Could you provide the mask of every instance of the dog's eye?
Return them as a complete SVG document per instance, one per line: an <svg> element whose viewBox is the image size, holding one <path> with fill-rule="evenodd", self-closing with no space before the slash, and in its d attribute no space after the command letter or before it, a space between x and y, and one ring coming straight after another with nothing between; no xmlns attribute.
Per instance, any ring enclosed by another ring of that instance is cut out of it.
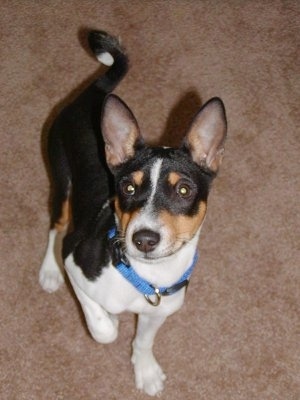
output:
<svg viewBox="0 0 300 400"><path fill-rule="evenodd" d="M189 198L191 194L191 189L189 185L185 183L179 183L176 188L176 191L179 196L183 198Z"/></svg>
<svg viewBox="0 0 300 400"><path fill-rule="evenodd" d="M128 183L128 182L124 184L122 188L124 194L128 196L131 196L135 194L135 187L133 183Z"/></svg>

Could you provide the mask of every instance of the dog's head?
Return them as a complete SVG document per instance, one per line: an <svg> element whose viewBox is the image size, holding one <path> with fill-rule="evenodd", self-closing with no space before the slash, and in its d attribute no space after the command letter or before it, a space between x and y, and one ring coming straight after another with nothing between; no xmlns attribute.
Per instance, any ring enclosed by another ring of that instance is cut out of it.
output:
<svg viewBox="0 0 300 400"><path fill-rule="evenodd" d="M116 191L115 208L119 223L120 234L124 241L127 254L137 259L154 260L172 255L198 234L206 214L207 200L210 184L217 172L222 160L226 135L226 120L225 111L222 101L217 98L213 98L202 107L193 120L180 148L156 148L146 146L143 142L136 119L128 107L116 95L108 95L104 105L102 119L102 132L105 143L106 157L109 166L115 177Z"/></svg>

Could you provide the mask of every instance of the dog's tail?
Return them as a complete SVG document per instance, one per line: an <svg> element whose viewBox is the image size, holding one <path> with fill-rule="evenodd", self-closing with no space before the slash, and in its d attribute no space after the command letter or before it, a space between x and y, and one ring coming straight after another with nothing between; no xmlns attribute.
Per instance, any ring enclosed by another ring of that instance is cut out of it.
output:
<svg viewBox="0 0 300 400"><path fill-rule="evenodd" d="M105 74L100 77L96 82L97 87L107 93L112 91L126 74L128 70L129 61L124 49L121 45L118 39L110 35L103 31L90 31L88 37L89 46L96 57L101 63L109 67Z"/></svg>

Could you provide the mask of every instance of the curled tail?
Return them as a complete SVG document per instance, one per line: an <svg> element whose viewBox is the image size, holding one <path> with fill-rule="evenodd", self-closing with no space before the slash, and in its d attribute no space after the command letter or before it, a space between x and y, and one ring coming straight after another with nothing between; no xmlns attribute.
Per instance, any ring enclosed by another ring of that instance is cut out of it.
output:
<svg viewBox="0 0 300 400"><path fill-rule="evenodd" d="M128 70L128 58L118 39L110 35L103 31L90 31L88 37L89 46L96 57L101 63L109 67L105 74L96 81L96 86L100 89L108 93L112 91L126 74Z"/></svg>

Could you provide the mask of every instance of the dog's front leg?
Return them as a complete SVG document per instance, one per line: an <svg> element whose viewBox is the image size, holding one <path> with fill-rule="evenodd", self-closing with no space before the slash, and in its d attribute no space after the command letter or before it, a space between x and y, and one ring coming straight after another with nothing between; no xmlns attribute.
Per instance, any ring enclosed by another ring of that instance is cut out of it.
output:
<svg viewBox="0 0 300 400"><path fill-rule="evenodd" d="M76 283L69 273L69 277L74 290L83 310L87 324L89 330L93 338L98 342L104 344L111 343L117 338L118 334L118 317L109 313L102 307L88 296Z"/></svg>
<svg viewBox="0 0 300 400"><path fill-rule="evenodd" d="M166 318L165 316L157 316L140 314L138 318L138 323L136 336L133 343L133 349L132 362L134 366L136 386L137 388L142 390L149 395L154 396L163 390L164 386L164 381L166 377L157 361L156 360L153 354L153 345L156 334L164 322Z"/></svg>

